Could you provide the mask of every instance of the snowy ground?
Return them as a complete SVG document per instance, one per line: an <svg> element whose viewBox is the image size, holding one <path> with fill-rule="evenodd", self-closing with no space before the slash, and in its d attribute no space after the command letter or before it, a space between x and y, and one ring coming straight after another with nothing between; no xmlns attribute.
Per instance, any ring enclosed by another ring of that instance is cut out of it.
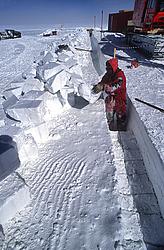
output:
<svg viewBox="0 0 164 250"><path fill-rule="evenodd" d="M40 82L35 78L35 90L43 92L44 80L51 85L46 85L48 92L44 93L45 97L41 99L45 106L38 106L36 113L43 112L43 120L40 120L40 116L31 123L32 119L31 110L29 112L30 122L24 118L20 123L5 119L5 126L1 127L0 134L8 134L16 141L21 162L19 168L0 183L1 194L7 194L0 197L1 222L3 229L1 234L4 241L3 249L39 249L100 250L124 249L128 250L135 249L161 249L164 244L164 224L152 185L147 176L146 169L135 138L132 131L122 132L113 132L108 130L105 117L103 100L91 96L88 89L94 84L98 82L104 70L105 58L97 46L95 38L91 40L85 30L77 29L66 32L65 42L71 41L70 46L83 48L75 52L72 47L71 53L59 55L60 68L64 66L62 78L57 80L57 87L52 80L52 75L50 59L54 62L56 56L51 45L64 38L63 33L56 37L45 38L37 36L26 36L16 40L1 41L0 46L0 62L2 66L0 72L1 92L4 96L4 90L13 86L11 82L26 84L27 93L22 97L15 93L22 103L30 99L36 98L36 93L30 91L32 84L28 87L34 77L34 73L39 75ZM139 68L132 70L128 68L130 58L136 56L133 50L131 55L126 51L118 48L117 53L120 66L124 70L127 77L128 94L136 107L148 128L148 132L154 139L154 143L162 158L162 123L163 117L159 112L144 107L140 104L135 103L133 97L139 97L147 101L152 101L154 90L154 84L157 95L153 104L162 105L162 92L163 64L155 62L150 63L142 58L143 62ZM61 80L66 81L70 94L72 85L77 94L75 98L73 108L66 103L63 107L58 103L65 100L65 88L61 84ZM48 99L58 105L52 118L45 109ZM106 54L106 58L113 53L113 46L105 41L101 45L102 51ZM10 108L17 119L22 119L16 108ZM42 58L48 62L44 65L39 65L37 70L35 60L39 62ZM11 182L16 184L20 192L9 187ZM63 96L51 94L58 88ZM111 35L113 44L118 41L116 36ZM151 127L150 116L154 127L151 134ZM46 54L49 49L51 53L45 58ZM26 202L22 199L26 195ZM93 49L93 52L85 51ZM150 89L146 88L149 83ZM68 64L67 59L71 59ZM85 99L90 100L90 104ZM15 211L14 216L11 212Z"/></svg>

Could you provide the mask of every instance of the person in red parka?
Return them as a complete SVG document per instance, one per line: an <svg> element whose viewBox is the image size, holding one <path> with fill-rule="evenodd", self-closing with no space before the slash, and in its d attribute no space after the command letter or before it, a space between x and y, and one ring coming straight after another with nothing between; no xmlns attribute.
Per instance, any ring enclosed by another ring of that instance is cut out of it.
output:
<svg viewBox="0 0 164 250"><path fill-rule="evenodd" d="M106 115L110 130L111 129L112 129L114 125L114 116L116 112L117 122L117 129L120 130L125 130L126 122L126 78L123 71L122 70L118 68L118 59L116 58L112 58L106 62L106 72L102 79L98 84L93 87L92 92L95 93L99 93L100 91L104 91L105 107Z"/></svg>

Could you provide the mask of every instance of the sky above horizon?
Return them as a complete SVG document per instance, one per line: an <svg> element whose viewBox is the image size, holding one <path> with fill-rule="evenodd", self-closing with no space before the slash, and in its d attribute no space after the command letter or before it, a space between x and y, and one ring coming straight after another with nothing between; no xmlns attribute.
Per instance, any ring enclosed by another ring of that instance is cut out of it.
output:
<svg viewBox="0 0 164 250"><path fill-rule="evenodd" d="M0 26L9 27L15 26L38 27L52 25L74 26L87 25L93 25L95 15L96 26L99 27L100 26L102 9L103 11L103 23L104 27L107 27L107 18L109 13L117 12L122 9L127 10L133 10L134 6L134 0L126 0L122 1L118 0L79 0L81 1L75 0L0 0Z"/></svg>

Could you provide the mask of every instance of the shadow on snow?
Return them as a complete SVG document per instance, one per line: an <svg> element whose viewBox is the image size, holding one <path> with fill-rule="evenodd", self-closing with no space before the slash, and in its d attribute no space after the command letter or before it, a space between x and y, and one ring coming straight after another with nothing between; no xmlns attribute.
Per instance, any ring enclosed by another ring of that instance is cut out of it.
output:
<svg viewBox="0 0 164 250"><path fill-rule="evenodd" d="M128 46L126 42L126 38L121 35L116 36L112 34L108 34L103 38L99 44L101 47L101 51L106 55L113 57L113 51L115 47L117 50L121 50L125 52L128 56L129 57L117 55L117 58L121 60L126 61L129 63L133 58L137 58L140 64L149 67L154 67L164 69L164 65L159 61L159 63L151 61L150 60L146 58L146 56L143 52L139 51L136 50Z"/></svg>
<svg viewBox="0 0 164 250"><path fill-rule="evenodd" d="M18 154L16 142L14 142L11 136L7 135L0 135L0 182L12 173L20 166L20 162Z"/></svg>

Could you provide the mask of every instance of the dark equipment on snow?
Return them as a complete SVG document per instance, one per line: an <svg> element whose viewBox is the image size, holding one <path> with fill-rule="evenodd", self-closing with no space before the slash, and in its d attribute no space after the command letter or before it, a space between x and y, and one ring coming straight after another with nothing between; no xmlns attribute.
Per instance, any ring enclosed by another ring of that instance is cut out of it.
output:
<svg viewBox="0 0 164 250"><path fill-rule="evenodd" d="M140 64L139 63L137 59L133 59L131 62L131 67L129 68L135 68L139 67Z"/></svg>
<svg viewBox="0 0 164 250"><path fill-rule="evenodd" d="M94 52L92 50L88 49L81 48L75 47L76 50L89 52Z"/></svg>
<svg viewBox="0 0 164 250"><path fill-rule="evenodd" d="M0 31L0 40L7 39L21 38L21 32L15 30L5 29L5 31Z"/></svg>
<svg viewBox="0 0 164 250"><path fill-rule="evenodd" d="M139 102L140 102L149 106L160 111L160 112L164 113L164 109L161 108L151 104L147 102L141 100L137 98L134 99Z"/></svg>

